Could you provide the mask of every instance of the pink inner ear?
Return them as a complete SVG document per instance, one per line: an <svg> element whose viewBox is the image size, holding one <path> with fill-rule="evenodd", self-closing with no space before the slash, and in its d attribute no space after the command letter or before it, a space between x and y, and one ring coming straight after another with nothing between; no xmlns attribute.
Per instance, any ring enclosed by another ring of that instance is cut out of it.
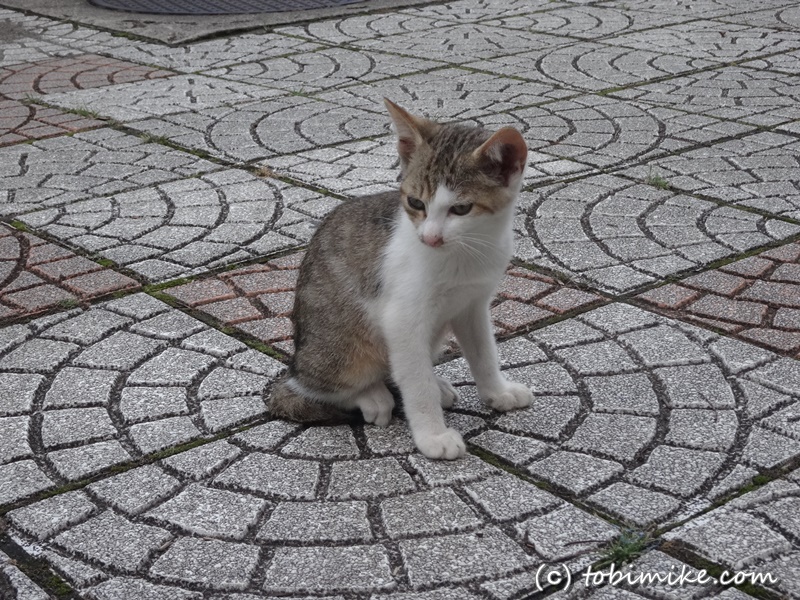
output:
<svg viewBox="0 0 800 600"><path fill-rule="evenodd" d="M399 155L406 160L409 160L411 156L416 148L416 144L413 140L408 138L399 137L397 146Z"/></svg>
<svg viewBox="0 0 800 600"><path fill-rule="evenodd" d="M521 174L524 170L527 158L527 147L520 133L513 128L507 127L498 131L477 150L479 168L490 177L504 186L508 186L512 177L517 174Z"/></svg>

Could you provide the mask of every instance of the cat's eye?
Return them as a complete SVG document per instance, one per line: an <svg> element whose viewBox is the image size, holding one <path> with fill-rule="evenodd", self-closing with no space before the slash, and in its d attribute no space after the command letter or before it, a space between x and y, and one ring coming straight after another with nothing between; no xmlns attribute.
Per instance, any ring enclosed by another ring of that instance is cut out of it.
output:
<svg viewBox="0 0 800 600"><path fill-rule="evenodd" d="M453 214L458 216L462 216L468 214L471 210L474 204L470 203L465 204L458 204L451 206L450 210L449 212Z"/></svg>
<svg viewBox="0 0 800 600"><path fill-rule="evenodd" d="M425 204L421 200L408 196L407 201L410 207L415 210L424 211L425 209Z"/></svg>

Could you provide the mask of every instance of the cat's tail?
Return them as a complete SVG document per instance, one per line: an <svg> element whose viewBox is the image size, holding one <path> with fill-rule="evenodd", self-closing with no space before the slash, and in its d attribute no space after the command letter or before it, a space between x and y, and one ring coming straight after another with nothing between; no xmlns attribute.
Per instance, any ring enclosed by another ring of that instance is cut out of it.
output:
<svg viewBox="0 0 800 600"><path fill-rule="evenodd" d="M303 423L316 422L331 424L353 423L359 421L360 411L346 411L334 405L319 400L306 397L294 389L289 382L291 378L285 375L272 386L268 407L270 412L273 416Z"/></svg>

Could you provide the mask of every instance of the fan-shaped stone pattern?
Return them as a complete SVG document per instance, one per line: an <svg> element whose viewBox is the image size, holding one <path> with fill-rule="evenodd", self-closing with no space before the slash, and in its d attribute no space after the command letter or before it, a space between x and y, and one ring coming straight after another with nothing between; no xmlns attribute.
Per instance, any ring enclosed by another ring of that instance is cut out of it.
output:
<svg viewBox="0 0 800 600"><path fill-rule="evenodd" d="M32 315L51 309L68 307L82 301L112 293L139 287L139 282L104 267L61 247L4 225L0 225L0 320Z"/></svg>
<svg viewBox="0 0 800 600"><path fill-rule="evenodd" d="M156 79L171 76L171 72L102 56L90 54L80 55L0 67L0 95L19 100L24 99L30 95L42 95L74 91L78 89L88 89L116 85L149 79Z"/></svg>
<svg viewBox="0 0 800 600"><path fill-rule="evenodd" d="M728 67L674 78L669 80L613 92L612 96L640 101L719 118L738 120L752 125L772 126L800 119L798 104L800 97L800 77L778 73L758 68Z"/></svg>
<svg viewBox="0 0 800 600"><path fill-rule="evenodd" d="M331 44L337 46L354 41L377 38L398 34L418 32L434 28L438 25L435 14L430 18L413 14L407 14L401 12L382 12L370 14L348 16L344 17L311 22L300 26L295 25L277 28L275 32L291 36Z"/></svg>
<svg viewBox="0 0 800 600"><path fill-rule="evenodd" d="M512 29L517 29L590 40L645 29L650 29L689 20L688 16L680 16L651 12L622 10L613 6L607 7L599 6L579 6L559 8L547 11L532 12L522 15L509 15L482 21L483 25L497 26Z"/></svg>
<svg viewBox="0 0 800 600"><path fill-rule="evenodd" d="M493 19L511 17L539 11L553 7L553 3L546 0L510 0L506 2L499 3L494 0L456 0L458 1L404 9L400 13L459 23L469 23Z"/></svg>
<svg viewBox="0 0 800 600"><path fill-rule="evenodd" d="M13 502L57 483L85 478L117 464L258 418L266 412L263 391L282 369L281 364L146 295L138 294L98 305L86 311L74 310L3 329L0 359L1 452L2 504ZM139 482L134 485L156 490L156 484ZM122 494L130 500L132 492Z"/></svg>
<svg viewBox="0 0 800 600"><path fill-rule="evenodd" d="M0 67L45 60L55 56L65 56L81 52L66 47L57 40L44 38L27 28L23 23L26 19L20 13L12 11L4 11L0 17L3 28L3 38L0 42Z"/></svg>
<svg viewBox="0 0 800 600"><path fill-rule="evenodd" d="M451 68L367 84L357 85L318 94L320 99L350 107L356 107L385 114L383 98L389 98L413 112L440 121L461 121L490 112L498 112L543 102L573 94L538 82L525 82L509 78Z"/></svg>
<svg viewBox="0 0 800 600"><path fill-rule="evenodd" d="M800 143L796 137L775 132L763 132L684 153L680 155L656 160L646 167L633 167L625 173L643 181L647 177L658 176L673 189L682 190L723 202L754 209L800 221L800 154Z"/></svg>
<svg viewBox="0 0 800 600"><path fill-rule="evenodd" d="M754 11L728 16L721 17L719 20L735 23L775 29L783 29L791 31L796 31L800 29L800 8L792 2L778 2L776 6L763 10ZM787 6L779 6L784 3Z"/></svg>
<svg viewBox="0 0 800 600"><path fill-rule="evenodd" d="M187 153L177 151L160 144L150 143L138 137L106 128L89 132L0 149L0 211L1 215L16 215L43 207L56 206L88 198L96 198L161 182L174 180L218 169L214 164Z"/></svg>
<svg viewBox="0 0 800 600"><path fill-rule="evenodd" d="M564 40L558 37L545 34L486 26L481 24L461 24L449 26L441 26L434 29L390 36L385 38L360 40L352 44L366 50L372 50L425 58L436 56L438 60L456 64L461 64L480 59L487 59L516 53L522 48L533 47L544 48L562 45Z"/></svg>
<svg viewBox="0 0 800 600"><path fill-rule="evenodd" d="M286 355L292 355L294 350L293 327L290 318L293 307L298 270L304 254L299 252L264 264L254 265L222 273L213 278L201 279L165 290L168 294L191 308L201 311L226 326L235 328L273 346ZM602 302L599 296L562 285L555 280L521 268L510 268L499 289L491 311L497 334L506 335L523 330L543 321L563 314L588 308Z"/></svg>
<svg viewBox="0 0 800 600"><path fill-rule="evenodd" d="M260 178L241 170L231 169L93 200L78 201L61 208L39 211L23 216L24 222L89 252L95 252L140 274L151 282L199 273L214 267L256 257L307 242L319 219L340 202L303 188L293 187L277 180Z"/></svg>
<svg viewBox="0 0 800 600"><path fill-rule="evenodd" d="M220 77L244 83L262 85L288 91L308 93L355 84L402 77L414 72L426 70L441 66L438 62L394 55L358 52L344 48L326 48L316 52L297 54L281 58L261 59L255 62L240 63L221 68L204 71L204 75Z"/></svg>
<svg viewBox="0 0 800 600"><path fill-rule="evenodd" d="M288 154L386 134L389 128L389 120L385 115L353 107L341 106L301 96L286 97L228 107L191 111L132 123L131 127L146 134L163 137L178 145L203 151L217 157L238 162L247 162L283 154Z"/></svg>
<svg viewBox="0 0 800 600"><path fill-rule="evenodd" d="M91 484L88 488L63 494L12 511L7 515L16 535L44 546L46 560L82 594L99 597L136 590L171 598L187 598L198 585L214 595L233 590L258 594L340 598L356 594L399 600L425 593L425 597L447 597L456 585L463 597L488 586L508 587L521 573L557 556L571 564L596 556L597 547L618 534L617 528L571 506L551 494L470 456L453 462L434 462L402 449L392 449L392 456L376 457L361 441L367 432L361 427L306 427L275 420L236 435ZM532 546L553 550L540 556L529 551ZM517 587L535 590L535 582L527 581Z"/></svg>
<svg viewBox="0 0 800 600"><path fill-rule="evenodd" d="M688 13L700 17L717 17L721 18L744 13L753 7L743 5L736 0L634 0L627 5L636 10L684 15ZM793 4L788 0L768 0L765 4L775 8Z"/></svg>
<svg viewBox="0 0 800 600"><path fill-rule="evenodd" d="M714 203L642 183L638 184L616 176L600 175L565 184L549 186L521 196L519 206L526 216L525 227L533 245L542 255L529 259L533 263L577 276L593 285L614 292L629 291L663 278L788 237L800 231L798 226Z"/></svg>
<svg viewBox="0 0 800 600"><path fill-rule="evenodd" d="M437 366L437 373L453 382L461 394L453 411L482 416L490 429L470 438L470 442L544 481L637 528L683 520L747 483L758 473L800 457L800 429L792 419L798 409L794 396L800 388L800 363L780 357L768 351L626 305L611 304L498 345L505 376L529 386L535 395L530 408L502 414L486 411L477 400L468 367L462 358Z"/></svg>
<svg viewBox="0 0 800 600"><path fill-rule="evenodd" d="M726 265L717 270L703 273L643 293L637 297L647 305L659 308L667 314L723 330L744 340L768 347L773 351L800 358L800 244L794 242Z"/></svg>
<svg viewBox="0 0 800 600"><path fill-rule="evenodd" d="M642 161L702 143L706 143L753 130L748 126L720 121L710 117L689 115L672 109L654 108L642 103L624 102L609 98L591 95L553 102L534 107L513 110L502 114L491 114L473 120L490 129L505 126L515 127L523 133L530 149L537 153L529 161L536 168L549 170L554 167L538 167L543 155L553 155L561 160L559 176L587 171L594 167L610 168L626 163ZM569 172L564 165L570 160L574 166ZM543 179L526 176L526 183Z"/></svg>
<svg viewBox="0 0 800 600"><path fill-rule="evenodd" d="M800 44L793 32L789 32L756 27L748 25L723 23L710 20L698 20L687 23L667 26L651 31L624 34L604 40L608 44L635 48L648 51L664 52L683 56L724 61L745 60L773 53L796 50Z"/></svg>
<svg viewBox="0 0 800 600"><path fill-rule="evenodd" d="M784 478L773 481L736 499L696 520L691 521L664 535L672 544L689 550L730 572L744 571L761 575L758 585L784 597L791 598L800 597L800 568L798 568L800 556L800 522L798 518L800 511L800 475L796 469Z"/></svg>
<svg viewBox="0 0 800 600"><path fill-rule="evenodd" d="M100 115L122 122L127 122L179 113L194 109L212 108L272 97L283 93L273 89L198 75L180 75L163 79L143 81L119 85L108 88L82 90L50 95L47 102L66 109L81 109L88 105Z"/></svg>
<svg viewBox="0 0 800 600"><path fill-rule="evenodd" d="M646 50L612 46L603 43L586 41L550 48L531 50L513 55L467 63L465 66L488 72L552 83L558 86L584 91L595 92L642 83L655 79L669 77L720 64L705 57L694 58L667 54L663 49Z"/></svg>

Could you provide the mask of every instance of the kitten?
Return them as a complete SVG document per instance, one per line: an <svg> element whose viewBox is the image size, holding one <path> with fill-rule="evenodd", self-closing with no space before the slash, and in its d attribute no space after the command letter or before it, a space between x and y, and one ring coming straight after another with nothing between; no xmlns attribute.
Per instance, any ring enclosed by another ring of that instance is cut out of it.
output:
<svg viewBox="0 0 800 600"><path fill-rule="evenodd" d="M288 375L274 386L269 407L274 415L302 421L322 420L337 412L360 409L366 422L385 427L391 419L394 401L385 381L390 378L398 385L415 445L428 458L456 459L466 453L461 434L445 425L442 408L450 408L459 395L450 383L435 375L432 366L449 327L453 331L470 366L480 398L491 408L506 411L529 406L533 396L527 387L507 380L500 371L488 308L512 255L514 207L527 157L527 147L518 130L506 127L493 134L474 127L440 124L415 116L385 99L397 133L401 168L401 191L349 200L330 213L313 237L300 269L293 314L296 351Z"/></svg>

